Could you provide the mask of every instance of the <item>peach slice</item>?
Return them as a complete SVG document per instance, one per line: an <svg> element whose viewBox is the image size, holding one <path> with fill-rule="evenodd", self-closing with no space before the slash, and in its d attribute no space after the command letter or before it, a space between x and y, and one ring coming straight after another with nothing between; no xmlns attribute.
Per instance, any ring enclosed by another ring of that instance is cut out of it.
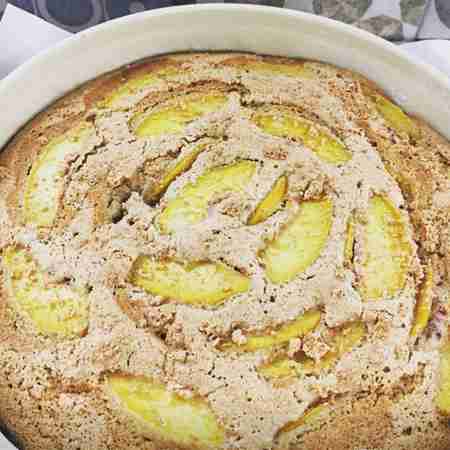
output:
<svg viewBox="0 0 450 450"><path fill-rule="evenodd" d="M266 75L282 75L290 77L303 78L312 78L313 74L312 70L302 61L285 63L268 59L261 60L256 60L239 57L235 57L224 61L224 66L230 66Z"/></svg>
<svg viewBox="0 0 450 450"><path fill-rule="evenodd" d="M266 378L281 378L299 375L316 373L322 370L327 370L333 366L344 354L350 351L360 343L366 334L366 328L364 323L357 321L346 325L336 332L330 343L331 348L319 361L315 361L303 354L293 360L286 358L281 358L259 368L258 372Z"/></svg>
<svg viewBox="0 0 450 450"><path fill-rule="evenodd" d="M264 377L268 379L277 379L290 377L295 376L301 374L302 370L301 364L294 360L289 359L285 358L281 358L269 363L264 365L258 368L258 373Z"/></svg>
<svg viewBox="0 0 450 450"><path fill-rule="evenodd" d="M420 130L414 121L398 106L383 96L378 94L372 94L372 100L378 112L393 129L399 133L405 133L412 138L419 138L421 134Z"/></svg>
<svg viewBox="0 0 450 450"><path fill-rule="evenodd" d="M411 337L417 337L422 333L428 324L431 314L433 295L433 272L432 265L429 263L425 271L425 277L419 288L419 291L417 297L415 311L415 316L411 332Z"/></svg>
<svg viewBox="0 0 450 450"><path fill-rule="evenodd" d="M197 306L216 306L233 296L248 291L251 283L250 279L239 272L221 263L199 262L184 264L173 261L157 262L146 256L139 256L133 264L130 276L130 282L134 285L140 287L151 294L182 303Z"/></svg>
<svg viewBox="0 0 450 450"><path fill-rule="evenodd" d="M92 124L84 123L53 140L44 147L41 151L33 165L31 171L26 180L24 196L24 218L27 223L35 225L39 227L50 227L53 223L57 215L60 199L62 195L64 187L64 178L67 167L66 161L68 157L81 153L87 141L94 133L94 129Z"/></svg>
<svg viewBox="0 0 450 450"><path fill-rule="evenodd" d="M441 350L441 357L439 375L440 381L440 385L438 393L435 401L437 406L441 413L446 415L450 415L450 343L447 343Z"/></svg>
<svg viewBox="0 0 450 450"><path fill-rule="evenodd" d="M312 72L304 63L290 64L286 64L267 61L255 61L248 64L248 69L261 73L271 75L283 75L291 77L306 78L312 78Z"/></svg>
<svg viewBox="0 0 450 450"><path fill-rule="evenodd" d="M331 230L333 210L332 202L327 199L314 201L306 201L300 204L299 211L294 217L266 247L262 252L261 257L268 279L273 283L282 283L290 281L305 270L317 260L326 244Z"/></svg>
<svg viewBox="0 0 450 450"><path fill-rule="evenodd" d="M120 105L120 101L128 96L133 95L144 89L153 85L165 78L176 75L178 72L176 68L171 66L155 70L146 73L142 73L142 70L139 70L136 75L111 92L106 98L99 103L99 107L104 108L114 108Z"/></svg>
<svg viewBox="0 0 450 450"><path fill-rule="evenodd" d="M170 101L163 106L149 113L139 113L132 118L131 123L135 127L134 132L137 137L144 138L159 136L163 134L176 134L181 133L188 124L197 119L207 114L218 111L227 103L228 97L219 91L206 94L191 93Z"/></svg>
<svg viewBox="0 0 450 450"><path fill-rule="evenodd" d="M143 429L159 439L187 449L195 448L216 450L223 444L225 435L223 430L207 402L199 397L189 398L184 398L169 390L163 385L146 378L113 374L107 378L107 385L113 397L117 400L127 413L140 423Z"/></svg>
<svg viewBox="0 0 450 450"><path fill-rule="evenodd" d="M293 338L301 337L314 330L320 321L321 315L320 311L316 310L309 310L292 322L288 323L273 331L265 330L264 333L252 334L248 336L246 342L243 344L226 343L222 348L234 351L249 352L254 352L260 350L265 350L272 349L278 346L286 345Z"/></svg>
<svg viewBox="0 0 450 450"><path fill-rule="evenodd" d="M286 194L288 185L288 181L286 176L282 176L276 181L271 190L266 196L259 204L251 215L248 221L248 225L255 225L265 220L278 210Z"/></svg>
<svg viewBox="0 0 450 450"><path fill-rule="evenodd" d="M277 435L283 434L294 430L302 426L313 424L315 422L329 409L327 403L322 403L307 410L304 415L293 421L289 422L285 425L278 431Z"/></svg>
<svg viewBox="0 0 450 450"><path fill-rule="evenodd" d="M345 264L349 265L352 263L353 259L354 248L355 234L353 218L350 218L347 224L346 237L344 249L344 260Z"/></svg>
<svg viewBox="0 0 450 450"><path fill-rule="evenodd" d="M71 337L82 336L88 328L88 319L89 307L87 293L61 284L49 284L45 279L44 275L26 250L13 247L9 247L4 250L2 259L6 272L6 278L13 305L20 313L28 317L33 323L38 331L45 335L58 335L64 337Z"/></svg>
<svg viewBox="0 0 450 450"><path fill-rule="evenodd" d="M298 140L311 150L322 160L329 163L338 164L344 163L350 160L352 155L346 147L319 126L288 109L280 108L272 112L258 112L253 116L252 121L265 132L274 136L286 138L292 138Z"/></svg>
<svg viewBox="0 0 450 450"><path fill-rule="evenodd" d="M412 249L407 237L406 227L399 211L386 197L376 195L370 199L367 214L367 222L364 227L363 258L360 281L358 288L363 299L379 299L393 296L404 287L411 258Z"/></svg>
<svg viewBox="0 0 450 450"><path fill-rule="evenodd" d="M206 143L202 145L199 145L192 151L177 161L167 172L160 181L149 190L145 191L144 196L145 200L151 203L157 202L165 192L169 186L177 177L190 169L200 153L204 151L206 147Z"/></svg>
<svg viewBox="0 0 450 450"><path fill-rule="evenodd" d="M198 223L205 219L209 203L215 196L229 192L243 192L249 183L256 171L257 166L255 162L249 161L240 161L229 165L218 167L208 170L194 182L186 185L181 191L177 197L169 201L166 207L160 216L158 221L161 229L164 233L174 232L179 228Z"/></svg>
<svg viewBox="0 0 450 450"><path fill-rule="evenodd" d="M363 322L355 321L357 322L352 322L344 326L332 337L331 348L323 357L323 358L316 362L309 358L302 363L304 371L311 372L321 370L326 370L333 366L342 356L350 351L360 343L366 334L366 327Z"/></svg>

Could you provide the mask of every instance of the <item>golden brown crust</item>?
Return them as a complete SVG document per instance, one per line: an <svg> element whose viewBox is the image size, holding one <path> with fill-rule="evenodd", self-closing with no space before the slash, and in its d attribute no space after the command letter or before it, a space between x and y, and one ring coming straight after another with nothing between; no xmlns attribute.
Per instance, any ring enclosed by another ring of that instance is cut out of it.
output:
<svg viewBox="0 0 450 450"><path fill-rule="evenodd" d="M120 373L157 380L181 395L199 395L206 400L225 433L222 449L401 450L424 449L443 450L450 447L447 421L433 405L438 388L439 346L447 339L450 260L450 143L419 118L410 118L419 132L415 137L397 129L378 112L372 96L386 96L376 84L352 72L318 62L241 54L185 54L155 58L127 66L83 85L32 119L0 153L0 248L24 247L43 270L45 283L86 290L89 300L89 329L82 338L40 334L14 303L8 268L2 263L0 306L0 418L27 450L60 448L178 450L187 448L160 438L128 413L105 387L107 374ZM217 307L192 307L146 293L131 283L130 272L134 261L142 253L162 261L215 261L234 267L252 280L251 290ZM369 199L375 195L387 196L405 222L412 254L404 288L394 298L365 302L356 288L364 255L363 236ZM259 255L266 244L283 229L297 202L331 197L334 209L329 241L317 261L305 273L282 286L267 282ZM87 121L96 131L81 153L63 161L64 182L53 225L39 228L24 220L24 193L31 168L48 143ZM204 171L246 159L255 163L258 181L243 195L227 192L212 197L207 218L186 231L168 236L157 225L161 213L189 182L195 182ZM147 116L190 95L197 98L216 92L227 97L223 106L203 116L199 114L178 133L139 138L131 122L138 113ZM367 335L320 374L303 375L272 381L258 373L260 366L282 357L320 359L333 347L333 337L356 319L365 323ZM335 165L321 159L297 138L265 134L255 123L255 114L268 111L276 115L285 110L313 124L310 139L322 133L350 151L350 160ZM321 309L323 319L308 339L292 338L286 347L271 354L224 352L221 343L246 341L246 335L277 330L311 308ZM428 264L433 269L432 313L424 334L417 339L409 337L417 294ZM283 173L289 178L287 196L269 220L253 227L247 226L248 217ZM156 201L146 202L145 190L161 182L168 170L194 152L199 144L206 147L185 171L172 180ZM329 409L320 420L280 437L278 431L316 405L325 403ZM343 248L348 222L352 216L356 225L352 261L344 261ZM150 82L135 86L113 105L111 98L124 85L151 73Z"/></svg>
<svg viewBox="0 0 450 450"><path fill-rule="evenodd" d="M153 72L157 73L166 69L181 70L181 63L169 58L162 57L134 63L110 73L108 76L99 78L87 84L84 92L83 99L87 109L93 108L104 99L119 86L134 78Z"/></svg>

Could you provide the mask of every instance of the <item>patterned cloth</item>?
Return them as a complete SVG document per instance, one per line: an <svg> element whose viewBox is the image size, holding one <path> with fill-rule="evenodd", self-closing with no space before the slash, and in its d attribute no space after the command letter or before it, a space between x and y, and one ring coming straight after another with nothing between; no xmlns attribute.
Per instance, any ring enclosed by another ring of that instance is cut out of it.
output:
<svg viewBox="0 0 450 450"><path fill-rule="evenodd" d="M0 18L2 17L4 9L6 8L6 0L0 0Z"/></svg>
<svg viewBox="0 0 450 450"><path fill-rule="evenodd" d="M13 4L41 17L50 22L72 32L79 31L109 19L156 8L194 3L236 3L259 4L294 9L321 15L352 24L393 41L409 41L417 39L436 38L450 38L450 0L240 0L82 0L8 0ZM6 0L0 0L0 15L6 4Z"/></svg>
<svg viewBox="0 0 450 450"><path fill-rule="evenodd" d="M432 39L438 37L444 39L450 39L450 0L430 0L426 15L424 19L423 24L418 33L418 38L423 39Z"/></svg>

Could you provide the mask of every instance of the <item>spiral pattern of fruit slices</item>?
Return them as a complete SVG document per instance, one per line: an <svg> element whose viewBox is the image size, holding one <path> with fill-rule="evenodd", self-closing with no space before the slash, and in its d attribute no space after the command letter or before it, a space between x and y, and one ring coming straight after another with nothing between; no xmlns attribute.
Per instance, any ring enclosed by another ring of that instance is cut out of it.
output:
<svg viewBox="0 0 450 450"><path fill-rule="evenodd" d="M290 172L280 174L245 214L242 226L261 227L279 212L285 212L286 216L277 233L263 241L257 257L268 284L284 285L301 276L319 260L328 243L335 218L338 214L331 192L324 192L318 198L306 199L290 190ZM153 220L161 236L189 232L191 227L207 220L214 199L231 194L245 200L258 180L264 162L244 158L211 167L191 178L190 173L202 156L214 151L214 141L191 145L172 157L156 180L140 192L147 203L162 208ZM410 245L408 221L391 199L382 193L372 192L366 210L349 218L343 255L344 264L357 272L356 289L365 302L393 298L405 288L414 250ZM132 375L112 374L108 379L109 392L121 406L159 438L187 447L217 448L225 442L225 431L206 402L200 398L184 399L157 381ZM220 261L193 261L186 263L178 259L141 254L134 262L129 278L130 284L163 301L199 308L218 308L226 303L242 299L252 288L252 277L240 269ZM359 319L332 330L328 352L316 361L301 352L289 357L288 344L293 339L299 339L315 330L323 320L321 309L312 308L285 324L246 333L243 344L224 339L217 351L235 354L261 352L269 362L258 367L258 372L270 383L291 377L302 377L331 370L341 357L364 343L368 329ZM63 338L78 338L88 331L89 306L87 292L49 283L26 249L11 247L4 251L3 258L11 298L18 311L30 320L41 334ZM231 91L223 88L204 93L195 87L174 99L164 100L149 107L141 91L178 73L171 67L166 70L138 74L97 103L99 110L128 108L120 102L132 94L143 98L128 122L130 134L139 140L151 141L167 135L180 136L192 125L205 119L228 106ZM64 176L70 160L85 151L86 144L95 132L91 122L84 122L44 146L34 164L26 182L23 217L26 224L44 233L58 221L58 211L65 194ZM296 107L268 105L244 106L249 111L248 124L255 127L255 132L296 143L321 164L342 167L352 159L352 152L334 131L315 121ZM374 108L390 128L415 140L419 136L412 120L395 105L379 94L370 94ZM231 57L230 68L252 71L258 76L276 75L288 78L308 78L312 76L306 65L261 61L243 67ZM417 290L416 316L411 331L412 338L424 333L431 316L433 285L432 268L428 265L424 280ZM329 403L324 402L280 428L278 436L313 422L315 417L325 414ZM437 398L438 409L450 414L447 373L448 348L442 351L441 390ZM172 184L184 178L188 180L172 194ZM362 248L359 261L354 256L355 244Z"/></svg>

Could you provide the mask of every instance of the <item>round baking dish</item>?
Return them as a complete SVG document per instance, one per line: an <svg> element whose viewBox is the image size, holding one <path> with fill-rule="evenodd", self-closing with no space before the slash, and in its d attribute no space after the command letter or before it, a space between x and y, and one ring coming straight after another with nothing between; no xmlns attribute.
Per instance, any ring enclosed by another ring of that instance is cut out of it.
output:
<svg viewBox="0 0 450 450"><path fill-rule="evenodd" d="M52 102L87 80L141 58L165 53L195 50L231 50L320 60L357 71L373 80L410 113L423 118L450 139L450 82L444 75L427 65L416 61L394 45L358 29L327 19L284 9L242 5L197 5L161 9L115 20L73 36L57 46L35 57L0 82L0 102L2 113L0 136L0 150L26 122ZM6 450L17 448L0 435L0 448ZM5 432L6 436L13 442L15 437Z"/></svg>

